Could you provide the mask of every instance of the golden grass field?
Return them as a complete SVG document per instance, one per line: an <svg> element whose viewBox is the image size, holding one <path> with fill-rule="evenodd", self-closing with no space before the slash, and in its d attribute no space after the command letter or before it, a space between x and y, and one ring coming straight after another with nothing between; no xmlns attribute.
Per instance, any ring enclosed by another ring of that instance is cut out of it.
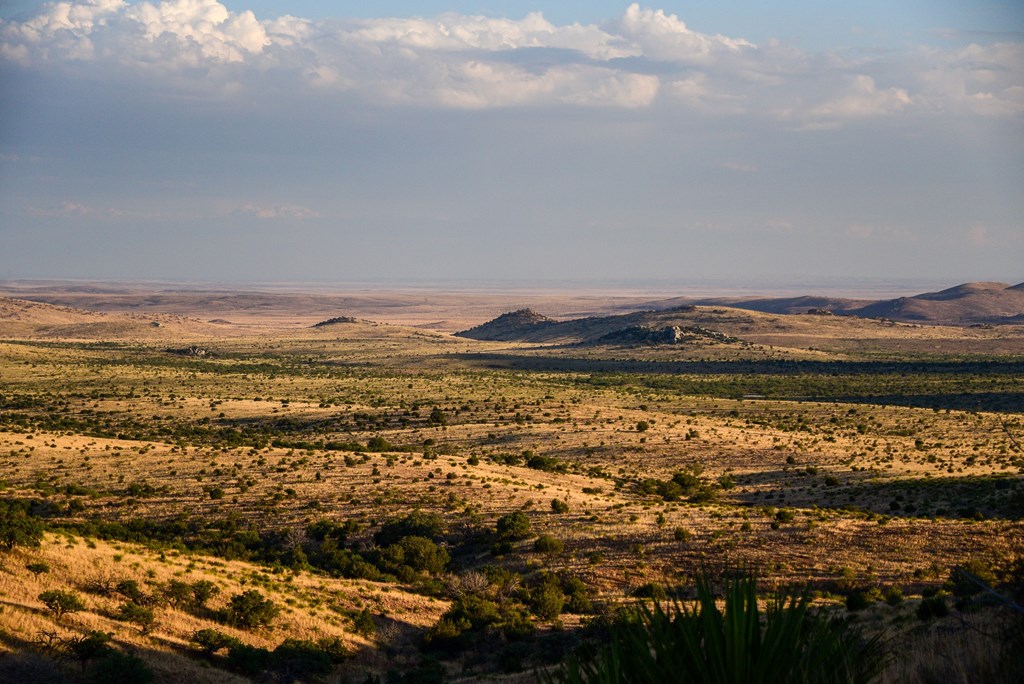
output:
<svg viewBox="0 0 1024 684"><path fill-rule="evenodd" d="M971 561L999 569L1019 561L1024 543L1021 475L1024 471L1024 326L943 327L841 317L779 315L700 306L687 319L738 339L667 346L618 346L476 341L449 333L485 321L504 300L470 299L463 309L454 294L425 305L407 295L375 316L365 297L358 311L269 312L196 302L173 313L103 313L0 298L0 496L43 505L52 528L39 547L0 552L0 647L15 655L37 649L44 633L112 632L117 646L141 653L161 681L245 681L196 655L187 643L194 630L212 627L269 650L286 637L311 640L338 635L354 657L332 670L331 682L408 667L419 658L419 638L448 609L454 578L496 564L529 579L547 570L580 578L599 604L618 605L645 583L684 587L701 569L755 568L766 587L810 583L827 609L842 612L843 591L862 587L899 588L909 600L901 609L878 604L852 619L917 640L928 636L913 616L913 600L943 585L952 567ZM306 527L319 519L353 523L352 548L370 549L382 524L416 510L440 515L453 559L428 592L419 579L372 581L250 560L231 559L178 545L97 539L89 532L102 522L234 521L244 527L303 540ZM257 587L284 609L269 627L244 631L164 605L148 635L114 617L119 598L83 593L87 608L56 622L37 599L40 592L57 587L83 592L89 579L134 579L154 594L172 578L208 578L222 588L211 611L245 588ZM524 510L536 535L552 535L565 545L556 552L535 550L531 537L498 554L483 542L499 517ZM443 665L451 679L510 678L485 658L463 653ZM540 301L564 318L581 311L607 313L630 303L610 296L586 303L550 294ZM663 497L653 488L681 471L691 472L710 495ZM569 630L589 616L534 619L541 634ZM378 631L370 636L355 633L351 615L365 608L374 616ZM310 324L340 314L360 320L313 329ZM43 561L51 570L35 575L25 567Z"/></svg>

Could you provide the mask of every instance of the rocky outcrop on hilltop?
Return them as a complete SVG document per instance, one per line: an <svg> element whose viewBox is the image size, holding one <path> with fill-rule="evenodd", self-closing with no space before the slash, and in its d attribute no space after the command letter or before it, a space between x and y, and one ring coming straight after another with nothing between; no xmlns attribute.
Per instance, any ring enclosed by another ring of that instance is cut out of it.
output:
<svg viewBox="0 0 1024 684"><path fill-rule="evenodd" d="M324 320L314 324L312 328L319 328L328 327L336 325L357 323L359 322L357 318L346 316L340 316Z"/></svg>
<svg viewBox="0 0 1024 684"><path fill-rule="evenodd" d="M658 328L643 326L630 326L601 336L590 344L627 345L671 345L697 341L734 342L738 340L720 332L698 326L669 326Z"/></svg>
<svg viewBox="0 0 1024 684"><path fill-rule="evenodd" d="M514 341L526 338L540 330L557 325L556 321L529 308L525 308L516 311L505 313L494 319L483 324L461 332L456 333L456 336L488 341Z"/></svg>

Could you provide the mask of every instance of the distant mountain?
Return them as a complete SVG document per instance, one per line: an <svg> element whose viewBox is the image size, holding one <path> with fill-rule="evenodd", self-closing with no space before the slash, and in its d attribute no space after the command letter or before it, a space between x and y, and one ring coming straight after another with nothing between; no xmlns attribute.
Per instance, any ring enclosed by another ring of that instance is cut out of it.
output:
<svg viewBox="0 0 1024 684"><path fill-rule="evenodd" d="M958 324L986 324L1019 322L1024 315L1024 283L1012 287L1004 283L979 282L963 284L937 292L925 293L919 295L875 302L862 307L851 309L845 313L864 317L881 318L912 322Z"/></svg>
<svg viewBox="0 0 1024 684"><path fill-rule="evenodd" d="M1011 323L1020 323L1024 318L1024 283L1013 286L994 282L974 282L963 284L940 291L899 298L873 301L856 299L809 296L778 298L676 298L651 302L650 306L660 309L686 304L709 306L723 306L775 314L795 314L828 312L871 318L885 318L906 322L958 325Z"/></svg>
<svg viewBox="0 0 1024 684"><path fill-rule="evenodd" d="M830 311L835 313L846 312L852 309L868 304L871 300L862 300L816 296L800 296L783 298L760 298L734 301L719 299L700 300L695 303L702 305L727 305L732 307L779 314L800 314L812 311Z"/></svg>

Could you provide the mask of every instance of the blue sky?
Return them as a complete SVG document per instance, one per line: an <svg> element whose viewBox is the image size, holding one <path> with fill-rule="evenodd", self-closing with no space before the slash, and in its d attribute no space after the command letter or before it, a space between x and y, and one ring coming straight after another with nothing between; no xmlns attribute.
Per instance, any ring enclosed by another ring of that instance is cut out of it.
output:
<svg viewBox="0 0 1024 684"><path fill-rule="evenodd" d="M73 3L0 2L0 277L137 278L220 280L333 280L672 281L705 277L833 279L850 277L1024 281L1024 38L1020 3L942 2L860 3L768 2L668 2L654 5L604 2L256 2L95 0Z"/></svg>

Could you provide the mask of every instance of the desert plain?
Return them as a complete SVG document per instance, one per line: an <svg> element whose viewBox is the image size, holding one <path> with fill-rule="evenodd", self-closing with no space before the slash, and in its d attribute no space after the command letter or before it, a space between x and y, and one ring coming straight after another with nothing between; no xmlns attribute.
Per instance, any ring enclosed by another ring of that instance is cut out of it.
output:
<svg viewBox="0 0 1024 684"><path fill-rule="evenodd" d="M1002 607L973 608L955 586L959 567L1011 605L1019 587L1024 549L1024 287L985 283L881 302L821 297L687 298L637 291L483 291L369 290L334 292L157 287L150 285L8 282L0 289L0 499L39 528L35 538L9 537L0 556L0 677L66 682L100 675L97 663L68 656L70 645L98 632L143 664L157 681L531 681L557 665L615 610L647 598L685 600L696 577L754 573L764 591L799 586L813 593L815 609L885 638L895 650L881 681L928 681L933 671L960 682L1009 672L996 631ZM267 653L299 653L273 660L202 640L204 631ZM81 604L63 614L40 597L63 591ZM253 618L238 597L255 592L270 607ZM952 665L933 656L952 644L960 655ZM469 597L487 604L486 615L469 614Z"/></svg>

